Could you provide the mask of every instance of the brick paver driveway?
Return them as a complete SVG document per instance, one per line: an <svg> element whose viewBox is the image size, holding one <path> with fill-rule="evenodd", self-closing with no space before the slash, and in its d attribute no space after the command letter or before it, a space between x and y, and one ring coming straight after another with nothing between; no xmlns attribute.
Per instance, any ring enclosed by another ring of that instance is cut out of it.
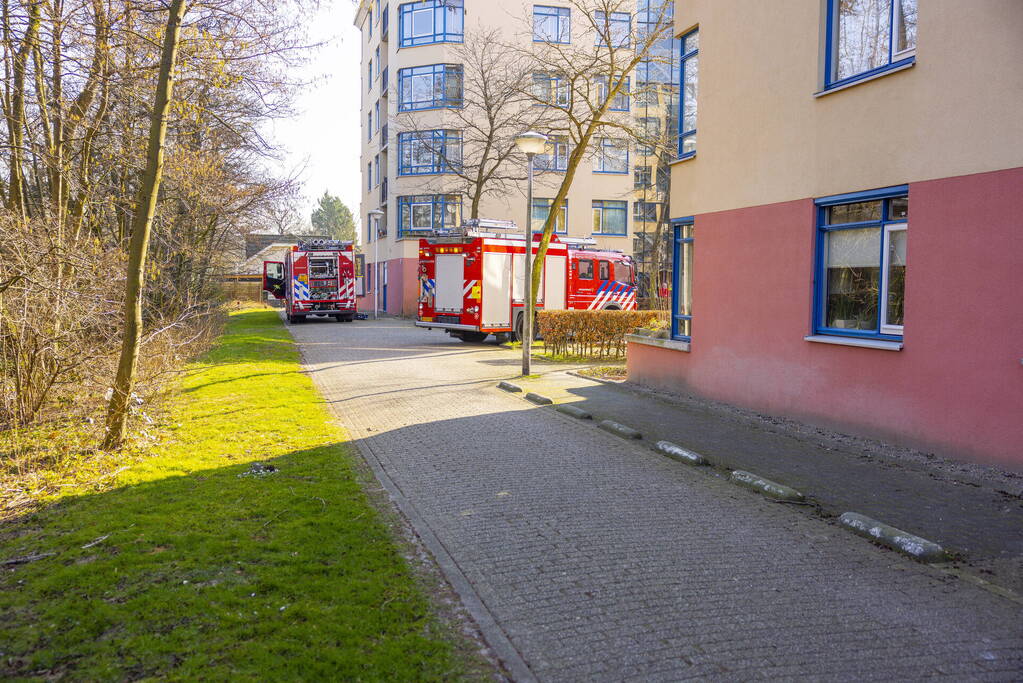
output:
<svg viewBox="0 0 1023 683"><path fill-rule="evenodd" d="M630 443L496 389L495 381L517 375L517 355L490 345L468 345L396 320L344 324L312 322L292 327L314 379L436 558L514 678L522 680L675 680L698 677L735 680L752 678L911 679L943 674L954 679L1016 679L1023 670L1023 606L937 570L915 564L826 523L660 457L643 446Z"/></svg>

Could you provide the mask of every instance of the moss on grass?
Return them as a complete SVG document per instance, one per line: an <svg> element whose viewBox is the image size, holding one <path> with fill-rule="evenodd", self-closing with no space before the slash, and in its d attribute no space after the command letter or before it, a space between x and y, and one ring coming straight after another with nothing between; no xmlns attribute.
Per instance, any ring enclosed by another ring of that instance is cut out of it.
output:
<svg viewBox="0 0 1023 683"><path fill-rule="evenodd" d="M299 363L297 350L272 311L244 311L233 314L218 346L190 368L169 408L169 433L154 456L134 463L118 474L115 489L100 493L70 490L64 499L0 529L0 560L53 552L52 556L0 570L0 676L7 678L137 679L142 678L203 679L436 680L458 678L466 670L385 527L361 491L353 469L352 452ZM277 472L259 477L245 474L254 461L276 466Z"/></svg>

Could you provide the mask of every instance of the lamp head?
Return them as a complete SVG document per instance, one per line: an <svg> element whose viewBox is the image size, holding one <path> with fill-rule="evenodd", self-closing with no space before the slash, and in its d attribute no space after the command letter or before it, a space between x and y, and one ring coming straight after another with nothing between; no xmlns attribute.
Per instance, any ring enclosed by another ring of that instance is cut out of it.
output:
<svg viewBox="0 0 1023 683"><path fill-rule="evenodd" d="M532 131L528 131L515 137L515 142L519 149L524 153L531 156L537 154L541 154L545 151L548 137L538 132Z"/></svg>

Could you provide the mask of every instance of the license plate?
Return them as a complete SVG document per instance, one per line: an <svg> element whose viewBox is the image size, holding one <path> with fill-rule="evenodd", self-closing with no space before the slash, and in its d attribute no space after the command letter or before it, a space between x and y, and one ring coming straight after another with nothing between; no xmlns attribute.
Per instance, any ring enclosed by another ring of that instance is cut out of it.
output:
<svg viewBox="0 0 1023 683"><path fill-rule="evenodd" d="M433 322L434 318L431 316L423 316L421 319L422 322Z"/></svg>

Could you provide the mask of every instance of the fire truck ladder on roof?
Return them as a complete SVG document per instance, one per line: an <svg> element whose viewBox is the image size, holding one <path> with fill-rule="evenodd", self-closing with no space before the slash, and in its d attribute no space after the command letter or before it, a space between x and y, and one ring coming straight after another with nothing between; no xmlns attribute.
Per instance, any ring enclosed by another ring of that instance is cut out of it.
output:
<svg viewBox="0 0 1023 683"><path fill-rule="evenodd" d="M468 219L459 227L435 229L421 233L424 237L447 238L455 238L459 239L481 237L500 237L514 239L518 236L521 240L521 235L510 235L505 233L518 233L520 230L514 221L490 219Z"/></svg>
<svg viewBox="0 0 1023 683"><path fill-rule="evenodd" d="M318 238L307 241L301 242L297 245L298 251L344 250L353 245L352 241L329 240Z"/></svg>

